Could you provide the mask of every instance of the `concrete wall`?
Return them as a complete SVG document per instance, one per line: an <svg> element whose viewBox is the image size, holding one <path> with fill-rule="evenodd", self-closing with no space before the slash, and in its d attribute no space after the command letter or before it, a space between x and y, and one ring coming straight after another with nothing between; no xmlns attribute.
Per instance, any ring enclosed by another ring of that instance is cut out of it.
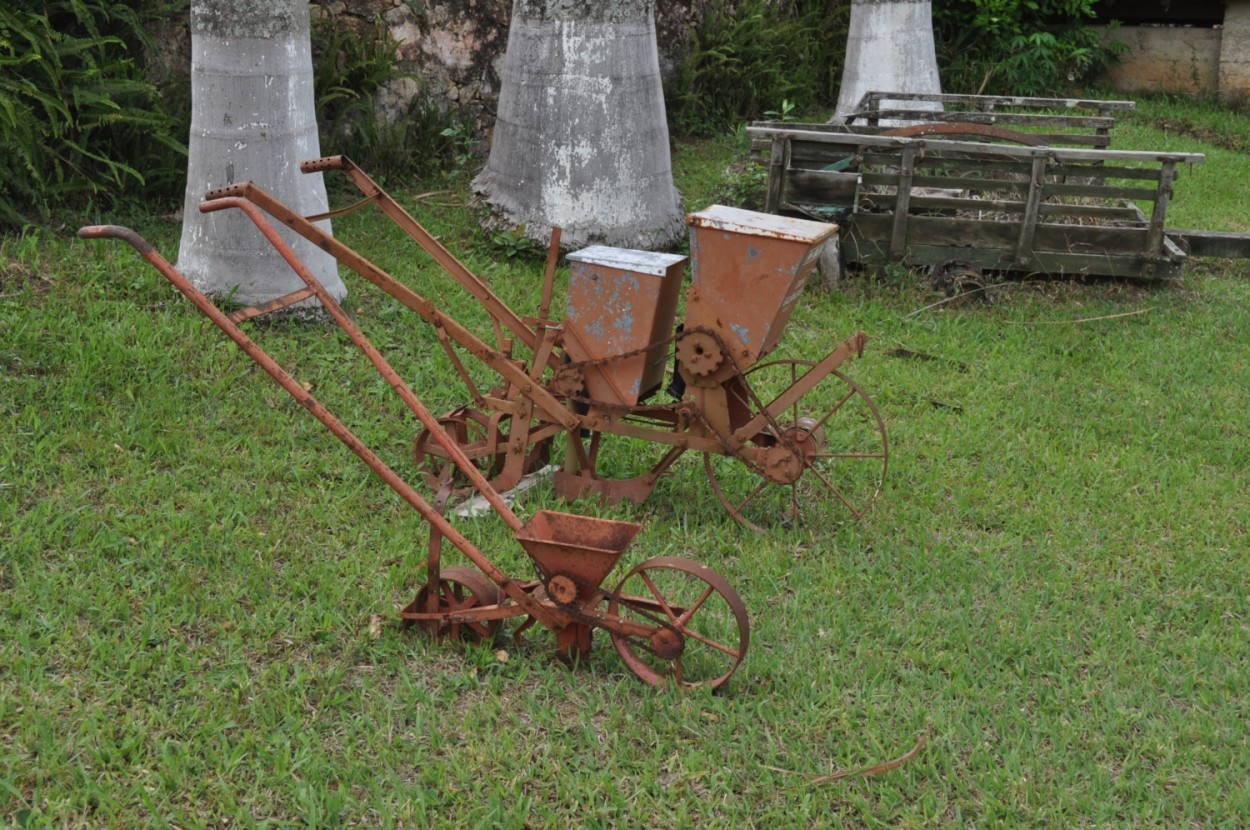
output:
<svg viewBox="0 0 1250 830"><path fill-rule="evenodd" d="M1210 94L1218 89L1221 39L1222 30L1217 28L1141 26L1123 26L1116 30L1113 40L1126 44L1129 49L1107 73L1107 79L1116 90L1128 93L1158 91Z"/></svg>
<svg viewBox="0 0 1250 830"><path fill-rule="evenodd" d="M1250 0L1229 0L1226 4L1221 48L1219 62L1219 95L1226 100L1240 102L1250 98Z"/></svg>
<svg viewBox="0 0 1250 830"><path fill-rule="evenodd" d="M1108 73L1108 80L1115 89L1125 92L1163 91L1218 96L1229 101L1243 101L1250 97L1250 0L1226 0L1222 26L1211 27L1173 26L1122 26L1115 32L1114 39L1127 45L1130 49Z"/></svg>

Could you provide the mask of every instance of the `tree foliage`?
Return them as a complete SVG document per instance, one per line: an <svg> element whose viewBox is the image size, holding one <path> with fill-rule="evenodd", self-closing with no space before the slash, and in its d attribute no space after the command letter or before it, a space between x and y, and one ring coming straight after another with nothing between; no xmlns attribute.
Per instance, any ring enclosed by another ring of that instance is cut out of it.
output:
<svg viewBox="0 0 1250 830"><path fill-rule="evenodd" d="M664 89L670 128L678 134L706 135L730 129L743 120L760 117L767 111L788 108L801 113L835 101L847 38L850 3L833 0L716 0L693 34L692 48Z"/></svg>
<svg viewBox="0 0 1250 830"><path fill-rule="evenodd" d="M0 225L21 225L34 220L47 220L57 207L80 209L92 203L114 204L132 184L150 192L154 186L176 190L178 182L151 178L143 171L172 169L185 151L176 117L167 112L156 88L144 79L142 54L150 45L143 25L165 9L164 4L147 4L143 13L133 4L103 0L18 0L0 6Z"/></svg>
<svg viewBox="0 0 1250 830"><path fill-rule="evenodd" d="M1059 95L1093 77L1115 59L1124 47L1112 43L1089 25L1095 16L1094 7L1097 0L933 0L935 36L944 89L949 92L1036 95Z"/></svg>

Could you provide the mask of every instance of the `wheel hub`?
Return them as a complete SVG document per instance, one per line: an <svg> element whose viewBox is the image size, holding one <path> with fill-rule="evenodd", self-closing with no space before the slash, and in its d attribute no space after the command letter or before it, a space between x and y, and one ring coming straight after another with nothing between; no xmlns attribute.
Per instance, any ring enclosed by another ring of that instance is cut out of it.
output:
<svg viewBox="0 0 1250 830"><path fill-rule="evenodd" d="M684 639L676 630L660 627L650 637L651 647L657 656L665 660L673 660L680 656L684 649Z"/></svg>

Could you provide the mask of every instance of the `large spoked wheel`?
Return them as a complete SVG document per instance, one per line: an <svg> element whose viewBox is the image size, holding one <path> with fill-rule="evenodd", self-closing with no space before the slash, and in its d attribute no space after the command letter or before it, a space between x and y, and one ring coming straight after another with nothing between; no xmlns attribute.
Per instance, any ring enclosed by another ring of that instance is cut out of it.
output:
<svg viewBox="0 0 1250 830"><path fill-rule="evenodd" d="M736 591L715 571L691 560L675 557L658 557L639 564L625 577L609 600L609 613L628 620L656 627L654 635L645 637L609 632L618 654L633 673L652 686L670 683L686 688L706 686L716 688L727 682L745 656L749 643L749 626L746 608Z"/></svg>
<svg viewBox="0 0 1250 830"><path fill-rule="evenodd" d="M406 629L415 625L428 635L436 639L489 641L502 625L500 620L477 621L473 620L456 621L449 618L452 613L497 604L502 600L499 587L477 569L469 566L455 566L441 569L437 592L437 613L450 615L446 620L405 620L402 626ZM426 613L428 608L429 584L421 588L416 597L403 611L411 613Z"/></svg>
<svg viewBox="0 0 1250 830"><path fill-rule="evenodd" d="M777 429L767 428L753 439L753 446L770 448L774 476L765 475L732 455L705 454L705 471L715 493L732 517L756 531L802 525L817 527L864 516L881 491L888 467L888 442L884 423L872 399L856 384L836 369L785 411L773 411ZM750 388L766 407L805 374L816 363L800 360L779 360L754 366L745 376ZM756 413L758 407L742 390L730 393L744 398L741 404Z"/></svg>

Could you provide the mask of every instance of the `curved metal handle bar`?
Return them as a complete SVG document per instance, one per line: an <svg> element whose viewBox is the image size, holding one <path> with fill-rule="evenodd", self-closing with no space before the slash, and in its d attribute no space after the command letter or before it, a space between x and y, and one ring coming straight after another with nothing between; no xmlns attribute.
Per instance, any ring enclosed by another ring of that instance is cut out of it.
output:
<svg viewBox="0 0 1250 830"><path fill-rule="evenodd" d="M512 580L489 560L482 552L379 457L360 441L351 430L285 371L183 275L179 272L149 243L133 230L121 225L85 226L78 231L79 238L113 238L127 242L297 401L325 426L391 488L478 567L527 612L546 624L569 619L562 610L543 605L532 599L520 584ZM330 301L335 302L310 275L312 281ZM276 233L263 216L257 215L271 232ZM442 434L443 430L434 422L434 434ZM218 209L236 205L223 203Z"/></svg>
<svg viewBox="0 0 1250 830"><path fill-rule="evenodd" d="M581 420L537 381L526 373L519 363L499 353L454 319L440 311L434 303L397 280L304 217L292 211L263 189L250 181L210 191L208 195L214 198L200 204L200 211L209 212L229 207L223 200L235 198L244 200L293 230L436 327L444 329L454 341L502 376L509 384L514 384L551 420L568 429L580 428Z"/></svg>
<svg viewBox="0 0 1250 830"><path fill-rule="evenodd" d="M356 325L276 230L255 204L242 197L226 197L202 203L199 210L204 213L233 208L243 211L267 240L310 289L334 319L421 422L461 471L514 531L520 530L523 524L458 445L445 431L434 416Z"/></svg>
<svg viewBox="0 0 1250 830"><path fill-rule="evenodd" d="M537 350L540 334L534 331L477 276L462 263L381 187L347 156L340 155L301 162L301 172L310 173L332 170L342 170L365 198L347 210L375 201L380 210L397 225L486 308L493 320L507 328L517 339L533 352ZM323 214L319 217L304 217L311 220L333 214ZM351 268L351 262L344 262Z"/></svg>

